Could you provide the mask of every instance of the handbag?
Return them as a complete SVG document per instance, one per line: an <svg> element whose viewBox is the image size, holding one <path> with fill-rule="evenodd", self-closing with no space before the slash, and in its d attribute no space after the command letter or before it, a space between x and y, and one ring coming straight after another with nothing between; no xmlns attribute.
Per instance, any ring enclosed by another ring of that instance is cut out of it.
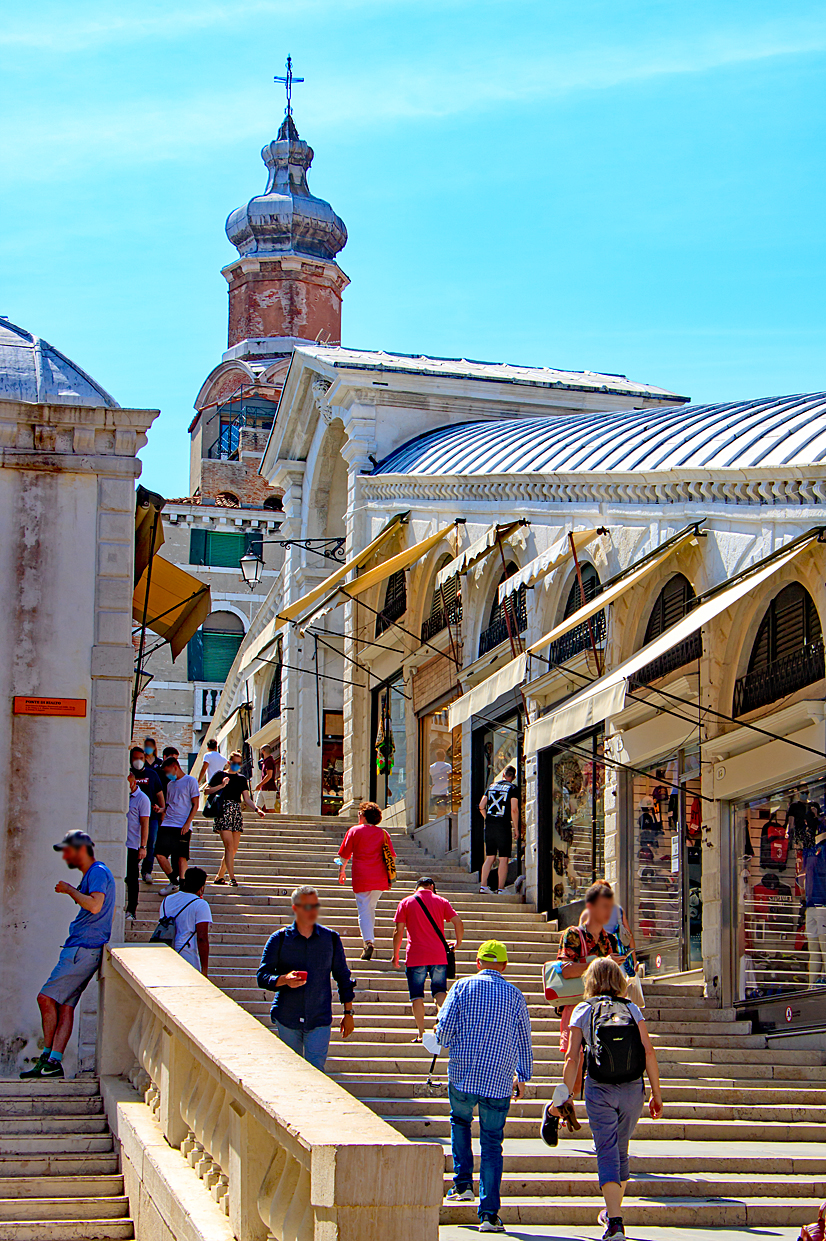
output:
<svg viewBox="0 0 826 1241"><path fill-rule="evenodd" d="M817 1221L813 1224L802 1226L798 1241L823 1241L826 1236L826 1201L820 1207Z"/></svg>
<svg viewBox="0 0 826 1241"><path fill-rule="evenodd" d="M424 912L442 943L447 955L447 966L446 975L448 979L455 979L456 973L455 948L446 939L443 933L429 911L425 902L417 895L415 899Z"/></svg>
<svg viewBox="0 0 826 1241"><path fill-rule="evenodd" d="M643 1009L645 1005L644 995L640 979L636 971L632 976L628 977L626 991L624 998L629 1001L635 1004L638 1008Z"/></svg>
<svg viewBox="0 0 826 1241"><path fill-rule="evenodd" d="M565 966L577 963L563 958L558 958L554 960L545 962L543 966L543 987L546 999L555 1006L574 1004L584 999L584 974L578 977L566 978L561 972ZM587 955L584 935L581 928L577 927L581 941L584 961L589 964L592 960L597 959L597 954Z"/></svg>
<svg viewBox="0 0 826 1241"><path fill-rule="evenodd" d="M203 812L203 817L210 819L218 819L222 813L224 800L222 795L223 790L208 795L207 796Z"/></svg>
<svg viewBox="0 0 826 1241"><path fill-rule="evenodd" d="M387 873L391 888L397 877L396 862L391 848L389 836L385 830L382 845L382 857Z"/></svg>

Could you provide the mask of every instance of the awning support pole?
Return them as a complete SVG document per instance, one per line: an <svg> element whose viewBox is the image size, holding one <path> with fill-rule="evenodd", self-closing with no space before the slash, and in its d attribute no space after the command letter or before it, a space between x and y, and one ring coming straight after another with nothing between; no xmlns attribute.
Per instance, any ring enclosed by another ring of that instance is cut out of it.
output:
<svg viewBox="0 0 826 1241"><path fill-rule="evenodd" d="M320 687L318 657L318 638L314 637L315 688L316 711L317 723L317 747L321 747L321 720L320 697Z"/></svg>
<svg viewBox="0 0 826 1241"><path fill-rule="evenodd" d="M144 604L141 624L136 673L134 677L130 731L130 744L134 733L137 701L139 693L140 679L145 644L147 624L147 618L156 535L160 516L160 510L156 508L153 523L152 534L150 546L153 552L147 566L147 577Z"/></svg>
<svg viewBox="0 0 826 1241"><path fill-rule="evenodd" d="M569 533L569 540L580 592L580 606L584 607L586 602L580 563L578 557L573 533ZM589 616L586 621L590 640L595 660L598 677L603 675L602 661L596 643L591 617Z"/></svg>

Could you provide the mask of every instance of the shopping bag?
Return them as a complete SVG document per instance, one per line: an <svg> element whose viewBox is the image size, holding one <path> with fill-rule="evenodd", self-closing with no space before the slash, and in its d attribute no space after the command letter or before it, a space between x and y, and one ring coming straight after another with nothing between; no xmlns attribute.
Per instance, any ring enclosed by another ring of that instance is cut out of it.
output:
<svg viewBox="0 0 826 1241"><path fill-rule="evenodd" d="M565 978L561 972L564 966L576 963L566 959L557 959L543 963L543 988L547 1001L556 1007L579 1003L584 997L584 975L572 978ZM584 959L588 964L596 958L596 954L589 956L585 955L585 940L581 928L577 928L579 932L582 945Z"/></svg>
<svg viewBox="0 0 826 1241"><path fill-rule="evenodd" d="M624 998L636 1005L642 1010L645 1006L644 995L640 979L636 973L628 978L627 987Z"/></svg>

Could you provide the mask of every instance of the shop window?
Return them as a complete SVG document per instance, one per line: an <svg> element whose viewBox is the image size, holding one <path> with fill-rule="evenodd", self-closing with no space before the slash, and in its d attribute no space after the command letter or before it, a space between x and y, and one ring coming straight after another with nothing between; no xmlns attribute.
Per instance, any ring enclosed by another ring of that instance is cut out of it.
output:
<svg viewBox="0 0 826 1241"><path fill-rule="evenodd" d="M460 624L462 614L461 605L460 580L458 574L452 577L438 589L434 583L429 614L422 624L421 631L421 642L428 641L450 624ZM437 574L451 558L448 554L439 559L436 569Z"/></svg>
<svg viewBox="0 0 826 1241"><path fill-rule="evenodd" d="M384 602L380 613L376 619L376 638L390 627L392 623L403 616L407 607L406 584L405 570L399 570L391 575L387 581Z"/></svg>
<svg viewBox="0 0 826 1241"><path fill-rule="evenodd" d="M193 637L188 645L188 680L222 683L225 682L244 637L244 628L241 619L233 613L218 611L210 614L205 621L203 626Z"/></svg>
<svg viewBox="0 0 826 1241"><path fill-rule="evenodd" d="M372 797L383 809L404 803L407 791L406 776L406 712L407 700L404 689L403 674L399 672L385 684L374 691L372 707L373 767L371 783Z"/></svg>
<svg viewBox="0 0 826 1241"><path fill-rule="evenodd" d="M343 779L344 757L343 743L344 735L343 712L326 709L323 714L321 811L322 815L337 815L343 806Z"/></svg>
<svg viewBox="0 0 826 1241"><path fill-rule="evenodd" d="M823 807L826 802L826 777L821 775L796 785L770 792L732 807L737 865L739 906L737 925L739 972L736 997L742 1002L826 986L826 839L824 835Z"/></svg>
<svg viewBox="0 0 826 1241"><path fill-rule="evenodd" d="M635 932L638 954L649 974L669 973L698 966L702 962L701 939L702 909L701 886L702 803L699 764L696 756L664 758L644 772L634 775L631 781L632 844L630 861L631 905L628 918Z"/></svg>
<svg viewBox="0 0 826 1241"><path fill-rule="evenodd" d="M687 615L694 603L696 595L688 579L682 574L676 574L667 582L658 595L647 624L643 645L653 641ZM634 675L633 680L636 684L647 684L672 671L698 659L702 654L702 634L699 630L647 665Z"/></svg>
<svg viewBox="0 0 826 1241"><path fill-rule="evenodd" d="M733 714L738 716L773 702L823 678L826 673L824 665L824 642L818 613L811 596L799 583L792 583L784 588L771 602L761 622L751 654L747 673L735 683Z"/></svg>
<svg viewBox="0 0 826 1241"><path fill-rule="evenodd" d="M260 531L236 532L216 531L193 527L190 532L190 545L189 564L220 568L239 568L242 556L249 551L263 559L263 536Z"/></svg>
<svg viewBox="0 0 826 1241"><path fill-rule="evenodd" d="M507 884L512 884L523 871L523 847L526 791L523 775L523 744L524 718L521 710L489 722L485 727L473 729L472 820L471 863L472 869L480 870L484 857L484 821L477 808L482 796L492 783L500 779L505 768L512 765L517 771L516 783L519 790L520 816L520 831L513 834L513 854L508 872ZM491 873L490 884L496 883L496 868Z"/></svg>
<svg viewBox="0 0 826 1241"><path fill-rule="evenodd" d="M552 874L553 906L558 909L574 905L571 917L562 921L565 926L577 921L579 910L578 905L593 882L604 875L604 767L600 760L603 752L603 732L598 730L574 741L575 749L555 752L552 757L551 782L551 802L552 832L550 844L551 855L546 860L546 871Z"/></svg>
<svg viewBox="0 0 826 1241"><path fill-rule="evenodd" d="M458 813L461 803L461 779L462 773L461 728L449 729L449 703L444 703L438 708L419 717L419 760L420 788L418 821L421 826L449 813Z"/></svg>
<svg viewBox="0 0 826 1241"><path fill-rule="evenodd" d="M480 636L479 653L480 657L509 639L510 634L515 636L527 630L527 589L523 586L500 603L498 597L498 587L516 572L519 566L510 561L500 577L495 591L488 625Z"/></svg>
<svg viewBox="0 0 826 1241"><path fill-rule="evenodd" d="M548 652L549 666L563 663L582 651L591 648L591 632L597 645L605 641L607 629L606 611L602 610L590 618L590 628L588 622L584 622L551 644ZM589 563L581 564L582 590L580 590L579 579L575 577L567 597L561 620L566 620L583 606L598 596L602 588L596 569Z"/></svg>

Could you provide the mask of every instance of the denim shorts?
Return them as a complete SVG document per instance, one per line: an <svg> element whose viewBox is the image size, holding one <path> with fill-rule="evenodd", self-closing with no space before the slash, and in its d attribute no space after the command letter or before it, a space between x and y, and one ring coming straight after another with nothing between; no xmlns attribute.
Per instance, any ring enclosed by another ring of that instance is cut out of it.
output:
<svg viewBox="0 0 826 1241"><path fill-rule="evenodd" d="M103 947L89 947L64 946L60 954L58 962L40 993L47 996L60 1005L76 1006L85 988L99 969L103 953Z"/></svg>
<svg viewBox="0 0 826 1241"><path fill-rule="evenodd" d="M411 1000L424 998L426 978L430 977L431 996L445 994L447 990L447 964L442 964L407 967L406 971L409 993Z"/></svg>

